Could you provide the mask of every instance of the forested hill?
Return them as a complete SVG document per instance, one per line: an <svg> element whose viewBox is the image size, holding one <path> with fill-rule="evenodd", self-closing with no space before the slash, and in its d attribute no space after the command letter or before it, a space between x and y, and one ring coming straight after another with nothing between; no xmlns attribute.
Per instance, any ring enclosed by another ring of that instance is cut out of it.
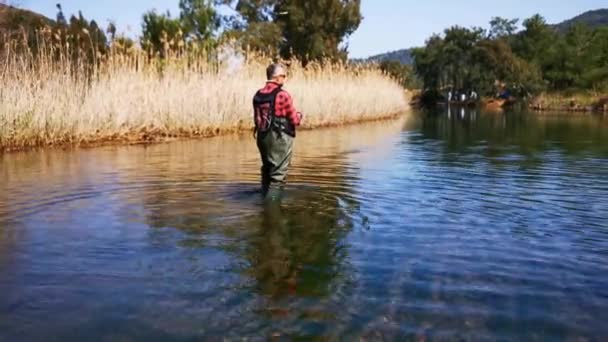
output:
<svg viewBox="0 0 608 342"><path fill-rule="evenodd" d="M582 23L587 25L592 28L608 25L608 9L601 9L599 10L589 11L571 19L565 21L554 26L561 32L565 32L572 26L578 23Z"/></svg>
<svg viewBox="0 0 608 342"><path fill-rule="evenodd" d="M25 10L2 4L0 4L0 32L9 32L22 29L30 30L40 28L44 26L53 26L56 22L40 14L31 11Z"/></svg>
<svg viewBox="0 0 608 342"><path fill-rule="evenodd" d="M365 59L365 61L370 62L395 61L397 61L403 64L410 65L413 63L413 58L411 53L412 49L403 49L385 53L376 55Z"/></svg>
<svg viewBox="0 0 608 342"><path fill-rule="evenodd" d="M587 25L591 28L595 28L601 26L608 25L608 9L601 9L586 12L569 20L564 21L553 26L560 32L565 32L572 26L578 23L582 23ZM413 59L411 53L412 49L402 49L400 50L393 51L372 56L361 60L364 61L372 62L393 61L397 61L409 65L413 64Z"/></svg>

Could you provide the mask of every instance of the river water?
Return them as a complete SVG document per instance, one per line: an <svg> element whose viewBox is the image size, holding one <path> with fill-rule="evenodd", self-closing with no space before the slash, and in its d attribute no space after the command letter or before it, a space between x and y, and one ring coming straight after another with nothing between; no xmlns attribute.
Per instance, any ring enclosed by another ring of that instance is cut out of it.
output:
<svg viewBox="0 0 608 342"><path fill-rule="evenodd" d="M608 336L608 156L608 117L582 115L463 112L412 113L393 121L299 133L289 183L281 202L263 204L258 193L259 159L251 136L227 137L153 145L4 154L0 160L0 340L182 340L216 338L321 337L326 338L492 340L605 340Z"/></svg>

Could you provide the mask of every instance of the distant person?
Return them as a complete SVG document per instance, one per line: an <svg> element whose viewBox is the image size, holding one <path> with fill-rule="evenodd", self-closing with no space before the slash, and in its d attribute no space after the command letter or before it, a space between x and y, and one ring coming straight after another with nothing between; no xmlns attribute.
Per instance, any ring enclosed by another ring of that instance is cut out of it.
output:
<svg viewBox="0 0 608 342"><path fill-rule="evenodd" d="M449 92L448 90L448 102L451 102L452 100L453 94L451 89Z"/></svg>
<svg viewBox="0 0 608 342"><path fill-rule="evenodd" d="M470 96L471 99L473 100L477 100L478 96L479 95L475 92L477 91L472 90Z"/></svg>
<svg viewBox="0 0 608 342"><path fill-rule="evenodd" d="M296 134L296 127L300 125L303 115L295 109L291 96L286 90L282 89L287 77L286 68L281 64L272 64L266 69L267 84L256 93L253 99L255 129L256 139L262 162L261 174L262 186L262 193L265 197L276 198L285 182L292 156L294 141Z"/></svg>
<svg viewBox="0 0 608 342"><path fill-rule="evenodd" d="M508 89L504 89L500 95L499 96L500 99L503 99L508 100L510 98L511 94L509 90Z"/></svg>

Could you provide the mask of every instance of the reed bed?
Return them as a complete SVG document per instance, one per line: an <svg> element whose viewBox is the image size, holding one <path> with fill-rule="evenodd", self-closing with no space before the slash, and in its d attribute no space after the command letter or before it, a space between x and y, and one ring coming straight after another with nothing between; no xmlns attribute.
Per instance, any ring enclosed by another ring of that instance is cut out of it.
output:
<svg viewBox="0 0 608 342"><path fill-rule="evenodd" d="M193 52L170 55L162 59L149 56L141 51L111 51L103 56L96 54L74 59L69 47L58 48L43 44L36 51L28 50L19 52L9 44L5 44L0 54L0 150L5 151L52 145L92 145L113 142L131 142L154 141L177 137L200 137L242 131L252 128L252 96L265 82L265 68L270 59L245 54L231 48L210 63L209 58ZM292 93L296 107L305 114L304 128L342 124L390 117L407 109L407 103L404 92L396 82L376 69L335 64L309 65L305 69L296 61L290 61L288 81L285 88Z"/></svg>

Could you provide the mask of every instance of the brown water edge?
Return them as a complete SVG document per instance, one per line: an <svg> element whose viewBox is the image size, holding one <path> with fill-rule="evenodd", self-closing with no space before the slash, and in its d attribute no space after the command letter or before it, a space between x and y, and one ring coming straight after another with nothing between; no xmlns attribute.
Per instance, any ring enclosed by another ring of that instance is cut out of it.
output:
<svg viewBox="0 0 608 342"><path fill-rule="evenodd" d="M591 94L579 93L570 95L557 93L558 94L542 94L533 98L529 105L529 109L538 112L556 111L567 112L592 113L608 113L608 97L604 94Z"/></svg>
<svg viewBox="0 0 608 342"><path fill-rule="evenodd" d="M72 150L55 148L32 150L4 154L0 154L0 176L3 180L0 185L0 217L3 212L17 212L16 203L11 203L11 193L1 186L13 184L20 189L35 183L36 191L54 193L56 184L85 183L92 182L104 173L114 173L117 164L125 166L127 171L122 172L120 177L129 184L141 182L138 177L148 174L164 174L168 180L174 174L193 173L195 178L200 180L209 179L219 182L248 182L257 183L259 177L258 172L261 163L254 138L249 134L231 134L199 139L185 139L173 142L144 145L115 145L99 146L95 149L76 148ZM335 175L341 173L333 168L340 168L340 159L350 152L374 145L376 152L368 157L380 160L389 154L391 141L399 137L399 133L407 126L419 124L415 115L401 115L391 120L381 120L340 127L328 127L320 129L307 129L299 132L295 143L293 160L294 168L290 172L290 181L299 181L304 182L312 178L317 182L323 177L335 180ZM309 173L309 166L320 159L327 158L334 160L331 165L323 169L316 169L314 173ZM217 172L217 170L229 170L229 172Z"/></svg>
<svg viewBox="0 0 608 342"><path fill-rule="evenodd" d="M0 146L0 153L5 153L29 151L33 151L43 149L56 148L66 150L77 148L93 148L106 146L129 145L145 145L171 142L190 139L202 139L230 135L244 135L248 133L253 134L253 127L240 121L235 126L217 127L210 127L200 130L195 130L179 129L171 131L166 131L159 127L142 127L136 131L124 133L118 133L108 136L97 137L93 136L87 138L77 139L70 137L62 141L51 143L47 143L37 142L31 145L25 146ZM342 121L314 122L310 124L305 123L297 130L304 131L315 129L334 128L396 119L399 117L407 114L409 110L401 112L349 120Z"/></svg>
<svg viewBox="0 0 608 342"><path fill-rule="evenodd" d="M588 106L577 105L579 104L569 105L564 104L562 105L558 105L540 106L532 104L528 107L531 111L539 113L550 112L578 113L591 114L608 114L608 103L601 106L598 105Z"/></svg>

